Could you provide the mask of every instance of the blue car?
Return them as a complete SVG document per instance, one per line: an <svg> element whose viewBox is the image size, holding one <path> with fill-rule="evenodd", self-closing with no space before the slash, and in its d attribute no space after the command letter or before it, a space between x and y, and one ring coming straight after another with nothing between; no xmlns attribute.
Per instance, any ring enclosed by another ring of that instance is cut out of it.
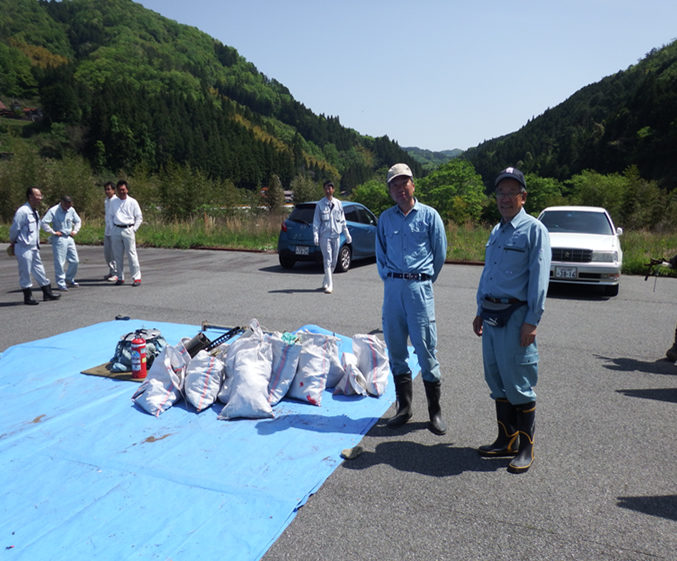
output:
<svg viewBox="0 0 677 561"><path fill-rule="evenodd" d="M313 244L313 230L312 225L317 202L297 203L289 216L283 223L278 241L278 253L280 265L286 269L292 268L297 261L314 261L322 264L322 255L320 247ZM375 250L377 219L371 211L359 203L342 201L347 224L352 238L352 244L347 244L343 233L341 234L339 255L335 272L346 272L350 267L352 260L371 258L375 256Z"/></svg>

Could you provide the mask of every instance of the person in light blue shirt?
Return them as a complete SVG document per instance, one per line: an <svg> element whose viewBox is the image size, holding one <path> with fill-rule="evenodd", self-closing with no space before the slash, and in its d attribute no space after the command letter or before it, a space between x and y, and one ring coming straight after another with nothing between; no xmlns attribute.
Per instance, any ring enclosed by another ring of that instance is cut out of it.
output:
<svg viewBox="0 0 677 561"><path fill-rule="evenodd" d="M82 223L79 216L73 207L72 198L66 195L61 198L60 203L51 207L42 219L42 227L47 233L51 234L50 241L52 245L53 257L57 288L62 291L68 291L68 286L73 287L79 286L75 279L79 266L79 258L73 237L80 231ZM64 272L63 263L68 261L68 270Z"/></svg>
<svg viewBox="0 0 677 561"><path fill-rule="evenodd" d="M408 337L414 347L418 360L426 393L430 421L429 428L434 434L446 434L447 428L441 414L441 375L436 353L437 336L435 318L433 286L446 259L447 241L443 222L436 210L417 201L414 196L415 187L411 170L406 164L396 164L388 170L387 181L390 195L397 204L381 214L377 227L376 256L378 273L384 284L384 296L382 312L383 331L396 390L398 406L396 415L388 421L388 426L394 428L404 425L413 415L411 404L413 395L412 373L408 364Z"/></svg>
<svg viewBox="0 0 677 561"><path fill-rule="evenodd" d="M341 202L333 196L335 189L333 182L326 180L323 186L325 197L318 202L315 208L313 226L314 244L320 246L323 257L324 274L323 289L325 293L329 294L333 292L333 285L332 274L337 264L340 245L340 234L344 232L347 245L352 243L352 238L347 226L345 216Z"/></svg>
<svg viewBox="0 0 677 561"><path fill-rule="evenodd" d="M60 299L61 294L53 294L50 282L46 275L40 254L40 240L39 236L40 224L38 209L42 200L42 195L40 189L30 186L26 191L27 202L16 211L9 233L10 243L17 259L21 287L24 295L24 304L29 305L37 305L38 303L32 296L31 274L42 290L44 301Z"/></svg>
<svg viewBox="0 0 677 561"><path fill-rule="evenodd" d="M473 329L476 335L481 336L485 377L496 406L499 435L493 444L479 447L480 456L515 456L507 468L511 473L524 473L531 466L534 456L535 386L537 382L539 357L536 340L536 331L543 315L550 274L551 250L548 231L542 223L526 213L523 207L527 199L526 182L521 170L510 167L500 172L495 182L497 206L503 220L492 230L486 246L485 264L477 292L477 314L473 321Z"/></svg>

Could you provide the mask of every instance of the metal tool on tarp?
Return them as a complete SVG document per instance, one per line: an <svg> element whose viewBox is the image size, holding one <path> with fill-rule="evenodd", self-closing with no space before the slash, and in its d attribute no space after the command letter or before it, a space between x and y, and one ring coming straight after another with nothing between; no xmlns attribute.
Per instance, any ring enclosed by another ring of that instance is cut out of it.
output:
<svg viewBox="0 0 677 561"><path fill-rule="evenodd" d="M246 329L241 327L236 327L231 329L227 332L210 342L205 349L208 352L214 349L220 345L226 342L237 335L243 333Z"/></svg>
<svg viewBox="0 0 677 561"><path fill-rule="evenodd" d="M209 352L246 330L239 326L235 328L210 325L205 322L202 322L202 327L203 331L207 329L224 329L229 330L212 341L202 331L197 334L184 345L191 358L195 357L199 351L204 350Z"/></svg>

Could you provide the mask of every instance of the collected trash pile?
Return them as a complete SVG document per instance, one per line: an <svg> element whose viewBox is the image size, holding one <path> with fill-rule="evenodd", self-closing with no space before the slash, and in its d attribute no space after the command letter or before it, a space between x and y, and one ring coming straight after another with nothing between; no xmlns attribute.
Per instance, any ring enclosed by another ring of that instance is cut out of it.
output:
<svg viewBox="0 0 677 561"><path fill-rule="evenodd" d="M333 394L372 396L379 397L387 388L389 366L385 344L379 338L366 334L352 336L352 353L344 352L339 356L339 337L307 331L292 333L264 332L256 319L252 319L248 329L237 331L242 334L231 342L224 342L213 348L207 345L195 354L186 349L194 348L195 339L182 339L176 346L164 345L155 357L144 381L132 398L137 405L157 417L183 397L199 412L211 407L217 400L225 405L218 418L225 420L239 418L274 418L273 409L285 396L321 407L323 391L334 387Z"/></svg>

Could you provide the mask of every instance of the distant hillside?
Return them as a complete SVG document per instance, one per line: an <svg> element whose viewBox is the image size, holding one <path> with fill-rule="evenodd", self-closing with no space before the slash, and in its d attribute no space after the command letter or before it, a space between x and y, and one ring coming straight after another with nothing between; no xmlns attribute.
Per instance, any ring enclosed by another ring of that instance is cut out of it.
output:
<svg viewBox="0 0 677 561"><path fill-rule="evenodd" d="M472 162L488 184L498 171L510 165L517 166L524 171L564 180L588 168L604 174L622 172L630 166L636 165L643 179L654 180L662 187L673 189L677 184L677 41L660 49L654 49L637 64L578 91L562 103L530 121L518 131L483 143L465 152L463 157Z"/></svg>
<svg viewBox="0 0 677 561"><path fill-rule="evenodd" d="M403 147L404 150L411 155L411 157L423 166L424 170L429 171L433 171L443 164L461 155L463 151L459 149L440 151L442 152L436 152L416 147Z"/></svg>
<svg viewBox="0 0 677 561"><path fill-rule="evenodd" d="M95 170L130 171L140 166L152 171L172 162L201 169L211 177L232 180L237 186L252 188L266 183L273 173L279 176L285 188L298 173L309 173L317 180L327 177L341 182L341 189L348 191L399 160L409 163L418 175L424 173L421 165L387 137L371 138L341 125L338 117L317 115L295 99L284 85L260 72L234 49L196 29L165 18L129 0L65 0L60 2L32 0L0 0L0 100L8 106L16 99L25 107L43 107L45 119L22 129L24 137L32 138L44 156L57 158L67 150L85 155Z"/></svg>

